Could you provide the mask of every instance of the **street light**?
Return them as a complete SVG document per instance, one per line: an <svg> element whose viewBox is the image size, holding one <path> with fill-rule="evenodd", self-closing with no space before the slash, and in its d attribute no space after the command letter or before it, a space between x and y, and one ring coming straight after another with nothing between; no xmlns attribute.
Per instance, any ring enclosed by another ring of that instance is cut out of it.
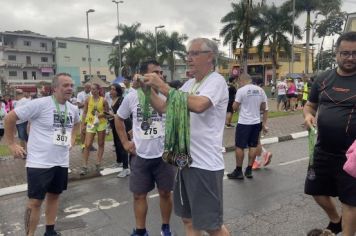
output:
<svg viewBox="0 0 356 236"><path fill-rule="evenodd" d="M90 9L86 11L86 18L87 28L87 32L88 48L88 55L89 71L89 79L91 79L91 61L90 46L89 30L88 14L96 11L94 9Z"/></svg>
<svg viewBox="0 0 356 236"><path fill-rule="evenodd" d="M160 26L155 26L155 57L157 60L157 29L166 27L163 25L158 25Z"/></svg>
<svg viewBox="0 0 356 236"><path fill-rule="evenodd" d="M119 77L123 76L122 75L122 73L121 66L122 68L121 59L121 45L120 38L119 21L119 5L120 3L124 3L124 1L120 1L112 0L112 2L116 4L117 8L117 22L118 38L118 46L119 62L119 70L118 68L119 73Z"/></svg>

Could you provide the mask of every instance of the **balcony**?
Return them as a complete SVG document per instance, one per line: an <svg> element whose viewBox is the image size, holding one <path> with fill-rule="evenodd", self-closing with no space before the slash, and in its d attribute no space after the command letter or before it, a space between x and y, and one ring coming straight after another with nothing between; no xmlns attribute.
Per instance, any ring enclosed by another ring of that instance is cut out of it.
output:
<svg viewBox="0 0 356 236"><path fill-rule="evenodd" d="M4 45L0 46L0 51L11 52L33 53L40 54L49 54L53 55L55 53L54 50L39 50L28 48L30 49L21 48L17 48L12 45Z"/></svg>
<svg viewBox="0 0 356 236"><path fill-rule="evenodd" d="M6 63L0 64L0 67L9 68L18 68L22 69L27 68L34 68L38 69L45 68L54 68L56 64L52 63L34 64L21 63L5 62Z"/></svg>

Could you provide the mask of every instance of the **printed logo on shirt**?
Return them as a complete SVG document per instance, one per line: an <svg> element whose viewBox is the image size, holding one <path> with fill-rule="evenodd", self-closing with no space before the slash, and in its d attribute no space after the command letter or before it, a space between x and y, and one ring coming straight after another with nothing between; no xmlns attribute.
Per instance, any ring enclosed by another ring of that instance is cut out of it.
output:
<svg viewBox="0 0 356 236"><path fill-rule="evenodd" d="M261 94L260 90L254 89L250 89L248 90L247 91L247 96L260 96Z"/></svg>
<svg viewBox="0 0 356 236"><path fill-rule="evenodd" d="M61 120L59 120L63 117L64 117L65 112L63 111L62 110L60 116L57 111L58 110L53 110L53 119L54 117L53 123L53 127L56 128L62 128ZM73 114L70 112L68 112L67 117L67 122L65 122L66 124L66 128L72 128L73 126Z"/></svg>
<svg viewBox="0 0 356 236"><path fill-rule="evenodd" d="M150 106L149 108L151 112L151 120L154 121L162 121L162 116L161 116ZM143 112L139 103L137 106L137 122L142 122L143 118Z"/></svg>

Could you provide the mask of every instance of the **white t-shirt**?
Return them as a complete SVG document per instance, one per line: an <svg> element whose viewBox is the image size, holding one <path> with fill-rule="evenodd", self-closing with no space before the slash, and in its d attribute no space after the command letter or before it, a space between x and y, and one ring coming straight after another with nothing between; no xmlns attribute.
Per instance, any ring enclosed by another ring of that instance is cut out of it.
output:
<svg viewBox="0 0 356 236"><path fill-rule="evenodd" d="M164 148L164 127L165 115L161 116L155 111L150 107L152 112L151 118L152 120L151 128L153 128L146 131L141 130L142 117L142 110L139 104L138 95L136 90L132 90L131 92L127 94L117 112L117 114L120 118L125 119L129 118L132 113L133 127L133 141L136 147L136 152L139 156L143 158L148 159L158 158L162 156Z"/></svg>
<svg viewBox="0 0 356 236"><path fill-rule="evenodd" d="M228 87L224 78L215 71L208 76L198 88L194 95L207 97L213 105L203 112L199 113L190 112L190 151L193 161L191 167L194 167L211 171L215 171L224 169L224 163L222 151L223 134L226 116L226 112L228 101ZM195 83L195 79L190 79L179 89L185 92L190 92Z"/></svg>
<svg viewBox="0 0 356 236"><path fill-rule="evenodd" d="M28 102L31 101L25 97L22 98L14 103L14 108L16 108L24 105ZM16 124L21 124L27 121L25 120L18 120L17 119Z"/></svg>
<svg viewBox="0 0 356 236"><path fill-rule="evenodd" d="M4 129L4 117L5 117L7 113L6 109L5 104L4 102L0 102L0 129Z"/></svg>
<svg viewBox="0 0 356 236"><path fill-rule="evenodd" d="M283 81L279 81L277 84L277 94L280 95L286 95L287 89L288 88L286 83Z"/></svg>
<svg viewBox="0 0 356 236"><path fill-rule="evenodd" d="M247 84L237 90L236 95L235 101L239 103L240 103L240 109L238 123L241 124L248 125L257 124L261 122L260 115L260 109L261 105L263 102L267 102L267 98L265 93L263 89L258 86L251 84Z"/></svg>
<svg viewBox="0 0 356 236"><path fill-rule="evenodd" d="M106 92L104 97L107 102L109 106L110 108L111 106L113 101L111 97L110 92Z"/></svg>
<svg viewBox="0 0 356 236"><path fill-rule="evenodd" d="M27 147L27 154L26 167L41 168L49 168L55 166L69 167L69 146L61 146L53 143L54 134L55 130L60 130L61 126L57 110L51 95L30 101L23 106L15 108L15 112L19 119L24 120L30 120L31 125ZM59 104L60 111L63 115L65 111L65 105L67 106L67 114L66 133L70 136L74 124L79 122L79 115L78 108L69 102L67 100L66 105Z"/></svg>
<svg viewBox="0 0 356 236"><path fill-rule="evenodd" d="M87 93L84 91L82 91L78 93L77 96L77 103L82 103L83 105L86 100L91 94L91 92ZM79 108L79 114L81 115L83 112L83 108Z"/></svg>
<svg viewBox="0 0 356 236"><path fill-rule="evenodd" d="M300 93L301 94L303 90L304 84L305 83L301 81L296 83L296 87L297 89L295 94L299 94Z"/></svg>

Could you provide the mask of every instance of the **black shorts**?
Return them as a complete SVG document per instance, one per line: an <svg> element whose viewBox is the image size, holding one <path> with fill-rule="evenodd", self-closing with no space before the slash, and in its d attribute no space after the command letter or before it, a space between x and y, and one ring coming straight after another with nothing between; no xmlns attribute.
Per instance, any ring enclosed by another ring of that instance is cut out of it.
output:
<svg viewBox="0 0 356 236"><path fill-rule="evenodd" d="M315 149L314 156L314 161L313 168L315 174L311 174L309 170L305 183L305 190L304 190L306 194L316 196L316 195L329 196L335 197L338 196L340 201L345 204L356 207L356 179L348 174L343 170L343 166L347 158L343 155L337 155L324 152L324 151Z"/></svg>
<svg viewBox="0 0 356 236"><path fill-rule="evenodd" d="M34 199L43 200L47 192L49 193L58 194L62 193L63 191L67 189L68 177L68 168L57 166L50 168L27 168L28 195L29 198Z"/></svg>
<svg viewBox="0 0 356 236"><path fill-rule="evenodd" d="M261 123L257 123L259 124L247 125L241 124L237 124L235 135L235 146L242 149L249 147L257 147L260 133L261 129Z"/></svg>
<svg viewBox="0 0 356 236"><path fill-rule="evenodd" d="M0 129L0 137L3 137L4 135L4 129Z"/></svg>
<svg viewBox="0 0 356 236"><path fill-rule="evenodd" d="M231 101L229 101L227 107L227 112L233 113L233 107L232 106L234 101L229 102Z"/></svg>

